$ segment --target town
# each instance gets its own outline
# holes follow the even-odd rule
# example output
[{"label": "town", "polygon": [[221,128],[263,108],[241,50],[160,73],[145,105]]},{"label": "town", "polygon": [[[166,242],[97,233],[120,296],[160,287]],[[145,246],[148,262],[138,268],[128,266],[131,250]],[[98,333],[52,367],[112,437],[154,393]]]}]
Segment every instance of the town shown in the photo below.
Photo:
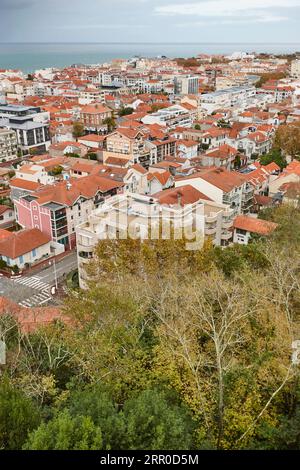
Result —
[{"label": "town", "polygon": [[[27,308],[53,303],[58,285],[69,274],[79,270],[79,286],[85,288],[85,267],[98,240],[108,236],[120,204],[136,219],[136,226],[145,228],[154,203],[163,220],[174,209],[179,217],[189,205],[196,212],[201,211],[203,221],[201,228],[203,237],[211,239],[215,246],[227,247],[233,243],[248,244],[253,235],[265,236],[277,229],[275,225],[259,218],[260,209],[296,200],[295,191],[300,188],[300,164],[295,157],[299,151],[299,141],[292,145],[300,131],[300,60],[295,57],[281,57],[242,53],[235,53],[230,56],[211,56],[202,54],[190,59],[147,58],[135,57],[129,60],[115,59],[110,63],[98,65],[76,65],[63,69],[42,69],[26,76],[19,70],[0,70],[0,161],[1,193],[0,220],[1,294],[17,301],[20,306]],[[274,150],[274,142],[281,136],[282,146]]]},{"label": "town", "polygon": [[[106,449],[263,449],[299,448],[297,394],[299,355],[299,314],[300,152],[300,53],[279,54],[238,52],[228,55],[204,54],[183,58],[137,56],[96,64],[75,64],[61,68],[52,67],[28,72],[0,68],[0,423],[0,449]],[[20,427],[11,413],[12,400],[20,401]],[[127,457],[111,456],[110,463],[127,462]]]}]

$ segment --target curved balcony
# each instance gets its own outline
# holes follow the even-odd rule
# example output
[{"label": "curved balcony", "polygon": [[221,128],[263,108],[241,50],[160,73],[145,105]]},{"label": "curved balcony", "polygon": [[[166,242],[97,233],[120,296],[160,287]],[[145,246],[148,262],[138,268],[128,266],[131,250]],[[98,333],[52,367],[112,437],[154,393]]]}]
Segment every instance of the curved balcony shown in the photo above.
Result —
[{"label": "curved balcony", "polygon": [[214,215],[206,216],[205,218],[205,222],[209,224],[211,223],[215,223],[217,221],[218,217],[218,215],[216,214]]},{"label": "curved balcony", "polygon": [[221,239],[223,240],[227,240],[231,239],[233,234],[231,233],[233,232],[227,231],[223,231],[221,234]]},{"label": "curved balcony", "polygon": [[228,221],[227,220],[223,220],[222,223],[222,228],[226,230],[231,228],[233,224],[233,221],[232,220]]},{"label": "curved balcony", "polygon": [[209,236],[211,235],[215,235],[216,233],[217,227],[215,226],[213,227],[205,227],[205,235]]}]

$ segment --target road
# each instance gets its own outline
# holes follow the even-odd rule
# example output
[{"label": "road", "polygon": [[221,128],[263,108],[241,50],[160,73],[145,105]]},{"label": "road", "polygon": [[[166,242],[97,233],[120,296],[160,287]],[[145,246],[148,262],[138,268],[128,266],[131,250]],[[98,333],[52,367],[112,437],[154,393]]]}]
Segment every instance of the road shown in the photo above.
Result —
[{"label": "road", "polygon": [[[73,270],[77,268],[77,257],[76,253],[72,253],[67,256],[60,261],[55,263],[56,267],[56,274],[58,280],[63,278],[67,274]],[[37,272],[39,279],[48,284],[55,285],[55,271],[54,266],[51,260],[52,265],[42,270]],[[32,276],[34,275],[36,274],[32,274]]]},{"label": "road", "polygon": [[[39,271],[37,270],[31,272],[30,276],[24,276],[14,279],[9,279],[4,277],[0,277],[0,296],[3,296],[24,307],[30,308],[36,306],[49,304],[55,302],[51,294],[51,287],[55,286],[55,272],[53,264],[52,265]],[[62,279],[66,275],[73,270],[77,268],[77,258],[76,253],[72,253],[56,263],[56,273],[58,281]]]}]

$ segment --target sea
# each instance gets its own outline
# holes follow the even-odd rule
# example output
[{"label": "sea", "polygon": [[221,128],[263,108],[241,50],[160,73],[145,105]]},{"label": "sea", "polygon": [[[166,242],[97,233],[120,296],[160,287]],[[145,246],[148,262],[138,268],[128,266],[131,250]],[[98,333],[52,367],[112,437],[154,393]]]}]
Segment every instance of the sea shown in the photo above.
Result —
[{"label": "sea", "polygon": [[154,57],[165,56],[169,58],[182,57],[191,57],[200,54],[230,54],[234,52],[260,52],[282,54],[300,52],[300,43],[204,43],[0,43],[0,68],[22,69],[25,73],[29,73],[39,69],[50,67],[56,67],[60,68],[76,64],[101,64],[117,58],[129,59],[135,56],[148,57]]}]

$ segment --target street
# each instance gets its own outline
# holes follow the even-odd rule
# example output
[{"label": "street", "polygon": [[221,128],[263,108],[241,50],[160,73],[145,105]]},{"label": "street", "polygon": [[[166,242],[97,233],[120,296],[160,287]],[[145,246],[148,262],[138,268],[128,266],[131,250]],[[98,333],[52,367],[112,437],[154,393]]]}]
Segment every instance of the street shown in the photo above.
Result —
[{"label": "street", "polygon": [[54,267],[52,260],[50,266],[40,271],[32,271],[31,275],[23,276],[13,279],[9,279],[4,277],[0,277],[0,296],[3,296],[24,307],[28,308],[48,304],[54,301],[53,297],[51,294],[51,288],[55,286],[55,278],[56,276],[58,281],[77,267],[77,258],[76,253],[72,253],[64,258],[60,261],[56,262]]}]

